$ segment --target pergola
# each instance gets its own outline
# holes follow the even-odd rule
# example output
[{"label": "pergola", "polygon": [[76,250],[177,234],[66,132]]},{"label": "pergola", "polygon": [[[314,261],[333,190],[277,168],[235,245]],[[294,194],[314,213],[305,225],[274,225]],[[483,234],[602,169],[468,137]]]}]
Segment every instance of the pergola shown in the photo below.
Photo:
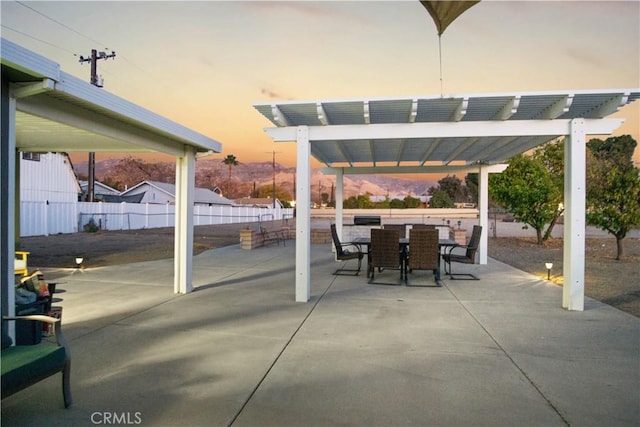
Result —
[{"label": "pergola", "polygon": [[[264,129],[275,142],[297,142],[297,167],[296,272],[295,301],[306,302],[310,299],[310,184],[311,156],[326,165],[324,173],[336,175],[336,225],[340,234],[342,227],[343,178],[345,174],[377,174],[471,172],[479,172],[479,224],[488,230],[488,173],[504,171],[506,161],[514,155],[525,152],[560,137],[566,137],[565,154],[564,288],[562,306],[570,310],[584,310],[585,207],[586,135],[609,135],[622,124],[623,119],[606,118],[621,107],[640,98],[640,89],[597,90],[469,94],[330,100],[292,101],[257,103],[253,106],[275,126]],[[479,262],[486,265],[488,237],[484,231],[479,250]]]},{"label": "pergola", "polygon": [[15,248],[16,219],[19,214],[17,183],[19,160],[16,155],[17,151],[48,152],[156,152],[176,156],[176,198],[174,270],[174,289],[176,293],[189,293],[192,289],[193,211],[195,160],[199,153],[220,152],[222,147],[219,142],[193,131],[66,73],[61,70],[58,64],[2,38],[1,61],[2,86],[1,125],[2,143],[0,158],[2,167],[1,230],[1,246],[2,307],[4,314],[14,314],[13,256]]}]

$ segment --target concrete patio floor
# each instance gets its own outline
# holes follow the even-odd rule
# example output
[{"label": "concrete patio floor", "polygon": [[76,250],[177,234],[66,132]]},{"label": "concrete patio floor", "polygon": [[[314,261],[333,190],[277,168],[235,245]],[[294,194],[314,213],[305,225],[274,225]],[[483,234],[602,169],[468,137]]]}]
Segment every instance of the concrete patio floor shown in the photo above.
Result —
[{"label": "concrete patio floor", "polygon": [[[245,252],[238,245],[208,251],[194,258],[194,292],[185,296],[173,294],[173,259],[77,271],[45,270],[45,278],[67,282],[58,286],[64,333],[72,353],[72,388],[74,406],[63,409],[59,374],[2,401],[2,424],[8,426],[81,426],[127,424],[154,426],[477,426],[481,425],[502,426],[637,426],[640,422],[640,319],[588,298],[584,312],[569,312],[561,308],[561,288],[491,259],[488,265],[459,266],[480,276],[482,281],[445,281],[444,288],[368,285],[366,277],[333,276],[336,267],[329,245],[312,245],[312,299],[308,304],[294,302],[294,241]],[[433,284],[430,273],[417,272],[413,283]]]}]

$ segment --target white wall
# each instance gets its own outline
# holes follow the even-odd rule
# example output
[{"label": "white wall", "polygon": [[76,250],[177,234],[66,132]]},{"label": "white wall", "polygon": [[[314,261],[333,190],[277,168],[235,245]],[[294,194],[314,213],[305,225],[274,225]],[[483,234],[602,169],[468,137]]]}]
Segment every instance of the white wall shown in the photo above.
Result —
[{"label": "white wall", "polygon": [[65,155],[57,153],[39,153],[39,161],[27,160],[23,159],[23,153],[19,153],[20,159],[20,201],[27,201],[72,202],[77,200],[78,194],[80,190],[77,180],[68,159]]},{"label": "white wall", "polygon": [[[20,235],[23,237],[64,233],[84,232],[84,226],[92,219],[104,230],[126,230],[167,227],[173,227],[175,223],[175,205],[157,204],[82,202],[21,202]],[[194,206],[194,225],[205,225],[282,220],[288,220],[293,218],[293,209],[248,207],[244,206],[231,206],[218,205],[214,206]]]}]

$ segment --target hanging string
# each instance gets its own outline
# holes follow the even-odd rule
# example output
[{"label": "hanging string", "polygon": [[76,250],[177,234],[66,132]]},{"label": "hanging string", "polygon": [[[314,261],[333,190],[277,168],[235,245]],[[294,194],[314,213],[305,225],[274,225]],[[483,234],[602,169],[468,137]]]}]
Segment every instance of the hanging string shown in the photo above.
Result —
[{"label": "hanging string", "polygon": [[441,40],[441,36],[440,34],[438,35],[439,59],[440,77],[441,97],[443,97],[443,86],[442,67],[442,57]]}]

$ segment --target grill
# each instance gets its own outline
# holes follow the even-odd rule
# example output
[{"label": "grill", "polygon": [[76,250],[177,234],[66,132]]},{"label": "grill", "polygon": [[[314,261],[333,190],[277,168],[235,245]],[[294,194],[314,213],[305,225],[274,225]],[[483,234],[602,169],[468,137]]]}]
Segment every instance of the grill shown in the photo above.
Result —
[{"label": "grill", "polygon": [[381,217],[379,216],[354,216],[354,225],[362,225],[377,226],[381,225]]}]

